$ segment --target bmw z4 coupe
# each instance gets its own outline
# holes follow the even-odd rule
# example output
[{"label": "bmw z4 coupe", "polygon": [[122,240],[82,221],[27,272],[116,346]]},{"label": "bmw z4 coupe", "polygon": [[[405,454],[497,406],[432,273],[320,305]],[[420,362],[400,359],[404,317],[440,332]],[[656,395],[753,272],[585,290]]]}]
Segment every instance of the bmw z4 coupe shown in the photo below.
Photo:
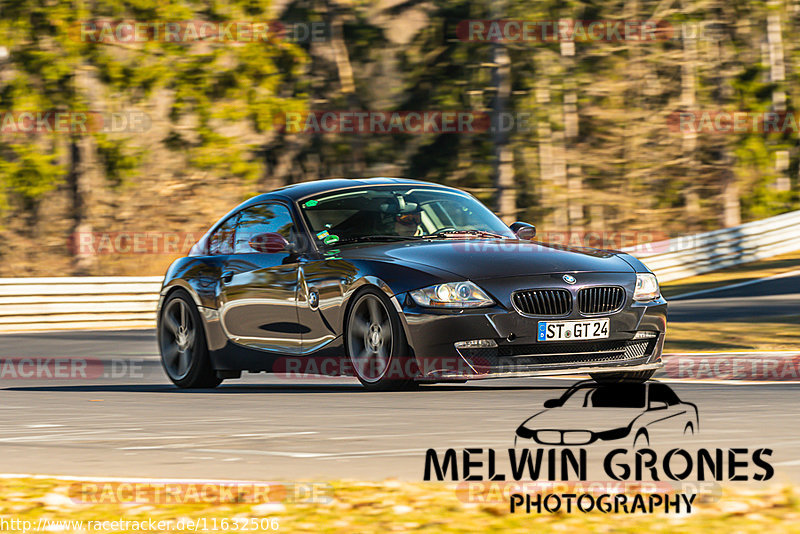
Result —
[{"label": "bmw z4 coupe", "polygon": [[158,306],[158,341],[164,369],[172,382],[185,388],[214,387],[227,378],[240,378],[242,371],[278,373],[290,378],[325,375],[354,376],[369,390],[405,388],[424,383],[490,378],[589,373],[597,382],[646,381],[661,365],[667,307],[655,277],[642,262],[623,252],[592,249],[571,249],[534,241],[535,227],[525,223],[505,224],[471,194],[441,185],[397,178],[323,180],[292,185],[249,199],[225,215],[194,245],[188,255],[175,261],[166,272]]}]

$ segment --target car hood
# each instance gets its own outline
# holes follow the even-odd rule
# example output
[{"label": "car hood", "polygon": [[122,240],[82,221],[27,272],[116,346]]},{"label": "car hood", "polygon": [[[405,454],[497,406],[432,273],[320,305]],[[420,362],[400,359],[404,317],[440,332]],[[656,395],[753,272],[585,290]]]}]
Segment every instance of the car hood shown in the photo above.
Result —
[{"label": "car hood", "polygon": [[618,428],[626,427],[642,413],[644,409],[628,408],[553,408],[539,413],[528,419],[522,426],[531,430],[579,430],[601,432]]},{"label": "car hood", "polygon": [[635,272],[630,264],[614,253],[595,249],[567,249],[536,242],[498,239],[443,239],[399,242],[342,247],[340,254],[345,257],[380,260],[427,266],[450,272],[466,279],[474,280],[542,274],[576,272]]}]

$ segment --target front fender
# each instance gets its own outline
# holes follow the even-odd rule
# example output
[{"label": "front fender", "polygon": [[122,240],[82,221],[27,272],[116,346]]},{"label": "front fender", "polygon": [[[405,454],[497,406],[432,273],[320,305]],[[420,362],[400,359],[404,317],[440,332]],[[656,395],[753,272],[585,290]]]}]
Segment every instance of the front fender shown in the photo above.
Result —
[{"label": "front fender", "polygon": [[399,316],[407,342],[411,345],[411,338],[408,324],[397,296],[387,282],[376,276],[370,275],[366,275],[356,280],[348,288],[343,295],[342,305],[340,309],[340,315],[339,319],[340,331],[343,335],[345,331],[346,321],[352,299],[360,290],[366,287],[375,287],[382,291],[391,302]]},{"label": "front fender", "polygon": [[160,312],[163,302],[169,294],[173,292],[175,289],[180,288],[185,289],[191,296],[196,306],[201,307],[205,307],[202,300],[195,290],[186,280],[180,279],[173,279],[169,281],[165,280],[160,291],[160,296],[157,310]]},{"label": "front fender", "polygon": [[376,287],[386,295],[392,303],[400,318],[408,343],[413,348],[413,342],[407,321],[402,309],[402,302],[407,291],[438,283],[458,281],[462,280],[452,273],[432,268],[421,269],[406,265],[382,261],[368,260],[353,260],[350,262],[356,274],[344,289],[341,304],[336,322],[343,334],[350,304],[354,295],[363,288],[369,286]]},{"label": "front fender", "polygon": [[209,348],[212,350],[225,342],[225,338],[219,326],[217,310],[217,300],[219,260],[215,258],[201,258],[184,257],[173,262],[168,269],[161,287],[157,309],[157,324],[160,325],[163,303],[170,294],[179,288],[185,290],[191,297],[200,315]]}]

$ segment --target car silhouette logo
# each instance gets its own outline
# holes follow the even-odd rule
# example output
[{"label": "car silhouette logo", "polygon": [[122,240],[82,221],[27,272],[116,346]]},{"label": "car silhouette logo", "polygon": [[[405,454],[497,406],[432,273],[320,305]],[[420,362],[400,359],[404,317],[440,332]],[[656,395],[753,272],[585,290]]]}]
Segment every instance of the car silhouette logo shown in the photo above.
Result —
[{"label": "car silhouette logo", "polygon": [[516,430],[515,447],[532,440],[541,445],[576,446],[605,441],[622,440],[631,440],[634,446],[650,446],[654,437],[663,441],[690,438],[699,430],[699,413],[695,404],[681,400],[667,384],[651,381],[643,383],[626,382],[602,384],[588,380],[578,382],[567,389],[561,397],[547,400],[541,409],[522,423]]},{"label": "car silhouette logo", "polygon": [[575,284],[576,282],[576,278],[573,276],[566,274],[561,278],[568,284]]}]

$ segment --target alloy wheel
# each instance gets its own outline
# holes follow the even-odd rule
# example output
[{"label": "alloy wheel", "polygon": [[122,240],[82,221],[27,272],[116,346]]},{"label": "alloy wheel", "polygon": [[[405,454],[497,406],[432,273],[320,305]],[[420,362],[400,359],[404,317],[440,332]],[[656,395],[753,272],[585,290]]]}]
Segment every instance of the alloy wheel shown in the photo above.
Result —
[{"label": "alloy wheel", "polygon": [[352,362],[359,377],[366,382],[377,382],[387,373],[392,357],[392,343],[393,337],[392,326],[388,311],[382,301],[374,295],[368,293],[362,296],[355,304],[348,327],[347,339],[348,349]]},{"label": "alloy wheel", "polygon": [[175,381],[186,377],[190,369],[195,350],[196,326],[193,321],[188,305],[183,299],[178,298],[169,302],[163,314],[161,344],[162,342],[162,357],[166,370]]}]

